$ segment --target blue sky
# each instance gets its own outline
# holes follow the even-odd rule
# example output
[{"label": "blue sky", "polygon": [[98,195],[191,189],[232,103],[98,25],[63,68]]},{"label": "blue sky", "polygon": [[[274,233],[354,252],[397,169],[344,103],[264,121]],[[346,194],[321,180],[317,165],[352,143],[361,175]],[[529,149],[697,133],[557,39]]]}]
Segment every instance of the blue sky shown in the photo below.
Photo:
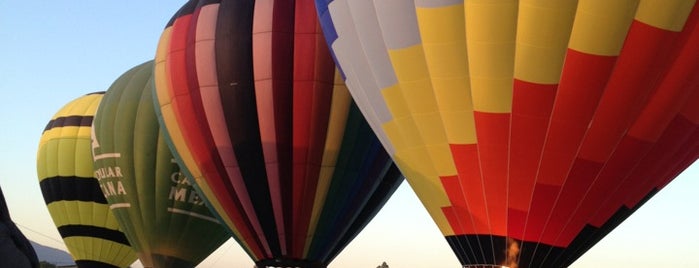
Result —
[{"label": "blue sky", "polygon": [[[0,106],[0,184],[5,194],[14,220],[30,239],[48,246],[65,249],[44,204],[36,176],[35,157],[41,132],[52,115],[66,103],[84,94],[107,89],[116,78],[131,67],[153,58],[160,33],[169,19],[184,1],[0,1],[0,92],[3,102]],[[695,164],[579,260],[571,267],[699,267],[698,249],[699,233],[695,227],[698,220],[699,197],[695,193],[699,191],[699,165]],[[375,267],[385,261],[392,267],[460,267],[458,262],[443,238],[405,182],[382,211],[329,267],[336,268]],[[231,239],[198,267],[252,267],[252,262]]]}]

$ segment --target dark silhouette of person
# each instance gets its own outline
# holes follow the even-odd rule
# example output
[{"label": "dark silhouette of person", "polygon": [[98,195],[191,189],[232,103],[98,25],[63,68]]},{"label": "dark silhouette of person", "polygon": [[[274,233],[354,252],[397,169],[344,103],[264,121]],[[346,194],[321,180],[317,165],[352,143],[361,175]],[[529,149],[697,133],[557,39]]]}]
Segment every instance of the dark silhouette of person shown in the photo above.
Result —
[{"label": "dark silhouette of person", "polygon": [[27,268],[39,268],[39,263],[37,255],[29,241],[17,227],[11,219],[6,201],[1,186],[0,189],[0,259],[1,261],[0,266],[4,267]]}]

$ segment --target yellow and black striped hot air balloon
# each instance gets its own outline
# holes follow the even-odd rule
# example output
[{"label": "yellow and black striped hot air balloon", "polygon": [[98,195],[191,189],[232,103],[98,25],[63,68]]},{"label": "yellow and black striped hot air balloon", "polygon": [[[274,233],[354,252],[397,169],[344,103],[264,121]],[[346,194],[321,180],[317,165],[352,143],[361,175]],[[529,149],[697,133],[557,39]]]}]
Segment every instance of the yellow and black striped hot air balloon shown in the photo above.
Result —
[{"label": "yellow and black striped hot air balloon", "polygon": [[127,267],[137,259],[124,234],[119,229],[118,224],[110,209],[97,181],[93,174],[93,162],[91,152],[91,126],[93,117],[105,92],[97,92],[82,96],[70,102],[63,107],[52,117],[41,136],[37,157],[37,173],[45,202],[53,220],[69,251],[78,267]]}]

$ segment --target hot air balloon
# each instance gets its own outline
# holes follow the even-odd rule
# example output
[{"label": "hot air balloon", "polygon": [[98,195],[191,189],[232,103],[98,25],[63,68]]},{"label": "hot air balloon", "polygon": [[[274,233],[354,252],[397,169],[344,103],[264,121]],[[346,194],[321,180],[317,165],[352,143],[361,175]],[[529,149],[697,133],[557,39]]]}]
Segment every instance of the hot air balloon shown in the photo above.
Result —
[{"label": "hot air balloon", "polygon": [[402,177],[352,101],[345,87],[337,78],[336,69],[321,33],[312,1],[188,1],[175,15],[163,32],[156,55],[155,76],[157,107],[175,150],[200,189],[258,267],[325,267],[356,235],[377,212],[402,181]]},{"label": "hot air balloon", "polygon": [[35,268],[39,267],[39,262],[35,251],[30,242],[13,222],[1,187],[0,188],[0,257],[3,261],[3,265],[10,267],[28,267]]},{"label": "hot air balloon", "polygon": [[90,135],[93,117],[105,92],[97,92],[82,96],[66,104],[54,115],[47,125],[40,139],[37,157],[37,172],[42,193],[50,214],[68,250],[79,267],[126,267],[133,263],[137,258],[126,237],[120,230],[116,219],[110,210],[106,200],[94,175]]},{"label": "hot air balloon", "polygon": [[159,125],[154,109],[152,76],[153,62],[149,61],[130,69],[115,81],[105,94],[94,119],[92,141],[95,174],[110,207],[144,267],[195,267],[230,237],[227,230],[210,212],[203,197],[196,192],[188,178],[184,176],[169,149]]},{"label": "hot air balloon", "polygon": [[699,154],[699,33],[697,27],[699,7],[694,1],[624,1],[582,0],[578,1],[408,0],[383,1],[359,0],[315,0],[322,28],[353,98],[462,263],[466,267],[567,267],[696,159]]}]

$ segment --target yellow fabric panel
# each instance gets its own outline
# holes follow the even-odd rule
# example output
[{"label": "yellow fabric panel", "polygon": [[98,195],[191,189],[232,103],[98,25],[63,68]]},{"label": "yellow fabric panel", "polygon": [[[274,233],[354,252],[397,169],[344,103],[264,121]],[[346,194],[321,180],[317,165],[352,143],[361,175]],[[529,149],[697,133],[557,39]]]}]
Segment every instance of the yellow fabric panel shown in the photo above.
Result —
[{"label": "yellow fabric panel", "polygon": [[56,127],[51,129],[43,132],[41,139],[40,144],[40,148],[41,146],[61,137],[62,135],[62,129],[65,128],[78,128],[76,127]]},{"label": "yellow fabric panel", "polygon": [[[308,229],[307,236],[312,236],[315,232],[321,212],[326,200],[328,189],[331,183],[333,174],[335,170],[338,156],[344,135],[349,110],[351,102],[351,97],[348,90],[341,77],[339,71],[336,71],[330,112],[327,132],[320,172],[316,189],[310,224]],[[304,249],[304,256],[307,256],[309,250],[311,245],[312,239],[307,239]]]},{"label": "yellow fabric panel", "polygon": [[[437,110],[437,105],[433,95],[432,89],[429,83],[429,74],[424,59],[423,47],[420,45],[388,51],[397,78],[399,82],[402,99],[410,110],[410,114],[421,114],[433,112]],[[393,117],[397,117],[401,114],[395,113],[391,109]],[[389,103],[386,99],[388,107],[391,108],[395,103]]]},{"label": "yellow fabric panel", "polygon": [[[63,176],[69,176],[78,175],[74,173],[77,160],[75,156],[77,155],[78,148],[76,148],[77,140],[76,138],[68,138],[68,136],[58,139],[58,149],[57,153],[59,157],[58,156],[58,175]],[[63,131],[78,128],[63,128]],[[61,156],[73,156],[71,157],[60,157]],[[92,177],[92,172],[90,172],[89,176]]]},{"label": "yellow fabric panel", "polygon": [[[128,267],[134,261],[126,256],[134,254],[133,253],[130,248],[120,244],[97,238],[79,237],[75,237],[70,237],[63,239],[68,248],[75,248],[70,253],[75,260],[94,260],[94,254],[99,253],[99,259],[118,266],[121,267]],[[89,249],[92,248],[98,250],[79,250],[82,249]]]},{"label": "yellow fabric panel", "polygon": [[452,144],[476,144],[475,127],[473,120],[473,109],[470,86],[468,64],[468,55],[466,49],[464,7],[462,3],[457,5],[437,8],[416,8],[417,18],[421,33],[426,63],[428,67],[435,98],[441,115],[441,119],[448,142]]},{"label": "yellow fabric panel", "polygon": [[540,84],[555,84],[559,82],[576,10],[577,1],[568,0],[562,1],[522,0],[519,5],[519,10],[515,54],[514,77],[520,80]]},{"label": "yellow fabric panel", "polygon": [[[55,138],[47,139],[46,138],[46,142],[40,146],[37,166],[37,172],[40,182],[47,178],[57,176],[58,174],[58,148],[59,140]],[[56,129],[51,131],[51,133],[59,133],[60,129]]]},{"label": "yellow fabric panel", "polygon": [[[95,225],[91,222],[101,222],[94,218],[97,216],[101,217],[107,217],[107,213],[109,210],[109,205],[91,202],[77,201],[56,201],[47,205],[48,210],[49,210],[56,226],[73,225],[79,224],[88,225]],[[105,228],[114,229],[114,230],[118,229],[118,224],[114,217],[108,217],[110,220],[104,226]],[[86,213],[74,214],[69,211],[82,211]],[[72,217],[69,215],[79,215],[79,217]],[[85,218],[84,215],[89,215],[89,218]],[[98,216],[102,214],[104,216]]]},{"label": "yellow fabric panel", "polygon": [[[419,132],[420,138],[424,144],[446,144],[447,142],[443,124],[439,112],[436,105],[428,111],[419,111],[413,110],[412,117]],[[403,96],[410,107],[414,107],[422,99],[426,102],[434,102],[435,97],[434,93],[431,89],[431,83],[427,80],[423,80],[419,81],[401,83],[401,88],[403,88]]]},{"label": "yellow fabric panel", "polygon": [[[87,109],[85,113],[86,114],[91,115],[95,115],[100,104],[101,99],[105,95],[101,94],[90,94],[92,95],[87,95],[82,98],[84,98],[86,103],[87,103]],[[87,127],[85,128],[90,129],[92,127]],[[89,130],[87,135],[90,136]]]},{"label": "yellow fabric panel", "polygon": [[682,30],[691,11],[697,0],[642,0],[640,3],[635,17],[637,20],[655,27],[667,30],[678,32]]},{"label": "yellow fabric panel", "polygon": [[69,219],[67,218],[67,214],[64,207],[64,202],[76,202],[74,201],[57,201],[59,202],[54,202],[47,204],[47,208],[49,211],[53,221],[56,226],[60,226],[65,225],[70,223]]},{"label": "yellow fabric panel", "polygon": [[88,203],[84,202],[76,202],[76,209],[81,212],[78,214],[80,218],[81,223],[82,222],[86,222],[84,223],[91,222],[95,222],[94,216],[92,208],[93,204]]},{"label": "yellow fabric panel", "polygon": [[514,70],[514,60],[518,1],[503,1],[479,0],[466,2],[466,29],[469,67],[474,110],[493,113],[511,113],[512,91],[512,81]]},{"label": "yellow fabric panel", "polygon": [[421,138],[420,132],[424,128],[430,127],[435,128],[434,125],[441,125],[441,120],[436,113],[429,115],[423,115],[412,117],[395,118],[382,126],[390,141],[403,141],[403,143],[394,143],[397,153],[401,151],[412,150],[419,148],[425,149],[425,146],[443,146],[443,149],[434,149],[427,151],[422,155],[422,159],[415,159],[421,163],[428,163],[431,169],[436,169],[436,175],[448,176],[456,174],[456,169],[453,163],[451,154],[448,149],[448,143],[443,138],[441,142],[430,142]]},{"label": "yellow fabric panel", "polygon": [[477,78],[473,75],[471,81],[473,101],[474,110],[477,111],[491,113],[511,113],[512,93],[512,76],[508,79],[492,79],[483,77]]},{"label": "yellow fabric panel", "polygon": [[[332,180],[332,175],[336,167],[322,166],[319,172],[319,176],[317,184],[317,188],[314,199],[315,200],[309,225],[307,236],[312,236],[317,228],[318,223],[321,212],[325,201],[327,197],[327,192]],[[307,238],[304,248],[304,252],[303,256],[307,256],[311,245],[312,240]]]},{"label": "yellow fabric panel", "polygon": [[423,44],[434,43],[450,43],[456,40],[464,40],[465,29],[464,4],[455,4],[457,5],[433,8],[416,8],[416,13],[421,37]]},{"label": "yellow fabric panel", "polygon": [[[88,136],[80,136],[75,142],[76,149],[75,154],[76,159],[86,159],[92,160],[92,156],[91,139],[89,133]],[[74,174],[79,177],[88,178],[94,177],[93,162],[91,161],[76,161],[74,168]],[[91,128],[89,127],[82,127],[80,132],[85,132],[81,130],[87,130],[88,133]]]},{"label": "yellow fabric panel", "polygon": [[638,0],[580,0],[577,10],[570,41],[569,47],[574,50],[595,55],[606,56],[614,56],[618,55],[623,44],[627,33],[634,16],[638,2]]},{"label": "yellow fabric panel", "polygon": [[[391,141],[397,140],[400,132],[407,147],[422,144],[433,146],[437,145],[448,146],[444,128],[429,78],[421,46],[413,46],[408,48],[389,51],[390,56],[399,81],[399,88],[388,88],[383,91],[390,94],[384,94],[385,100],[393,116],[397,129],[392,130]],[[452,161],[439,161],[443,159],[451,159],[451,153],[443,154],[444,150],[429,150],[438,173],[446,176],[456,174]],[[398,114],[393,112],[393,107],[410,107],[410,116],[398,116],[405,111],[401,110]],[[396,150],[402,150],[399,143],[395,143]],[[386,128],[392,125],[384,124],[385,131],[390,132]]]},{"label": "yellow fabric panel", "polygon": [[388,51],[392,62],[399,84],[383,89],[382,94],[389,110],[393,116],[393,120],[386,122],[382,125],[387,137],[395,147],[396,152],[393,158],[407,179],[434,220],[445,235],[454,234],[441,209],[451,205],[439,179],[440,175],[456,175],[456,169],[453,164],[441,119],[438,112],[438,107],[430,81],[422,45],[416,45],[410,47]]},{"label": "yellow fabric panel", "polygon": [[52,120],[60,117],[64,117],[72,115],[77,115],[75,114],[83,115],[83,113],[79,113],[75,111],[80,104],[81,101],[84,101],[87,96],[83,96],[70,102],[66,104],[53,116]]},{"label": "yellow fabric panel", "polygon": [[[117,260],[121,260],[126,258],[130,255],[134,255],[133,251],[130,247],[126,247],[121,245],[117,243],[113,243],[109,242],[106,245],[110,247],[110,252],[114,252],[114,258]],[[123,262],[124,267],[130,267],[130,263]]]},{"label": "yellow fabric panel", "polygon": [[[410,115],[410,108],[408,107],[403,99],[401,88],[397,83],[387,88],[382,89],[381,93],[388,109],[390,111],[393,118],[397,118],[406,117]],[[395,143],[395,141],[391,139],[391,143]]]},{"label": "yellow fabric panel", "polygon": [[[441,184],[439,176],[427,151],[424,146],[407,148],[404,143],[400,146],[396,146],[396,154],[392,156],[394,161],[408,181],[427,210],[442,231],[446,235],[454,233],[442,212],[441,208],[451,206],[451,204]],[[403,135],[412,134],[416,133],[416,130],[407,130],[399,126],[402,125],[395,120],[382,125],[390,141],[401,140]],[[449,174],[456,174],[455,166],[453,172]],[[411,122],[413,121],[409,119],[403,119]],[[453,163],[451,160],[447,162]],[[412,144],[417,144],[413,141]],[[394,145],[399,145],[395,142]]]},{"label": "yellow fabric panel", "polygon": [[[412,150],[412,152],[399,152],[392,157],[399,168],[425,208],[444,236],[454,235],[455,234],[452,228],[442,210],[442,208],[452,206],[444,190],[439,177],[433,172],[430,174],[426,173],[422,167],[418,164],[413,163],[430,162],[420,158],[427,153],[423,150]],[[423,170],[422,172],[417,170]]]},{"label": "yellow fabric panel", "polygon": [[477,142],[475,127],[475,121],[472,110],[464,110],[460,111],[444,111],[440,113],[445,126],[446,134],[448,138],[449,144],[476,144]]},{"label": "yellow fabric panel", "polygon": [[106,228],[115,230],[122,229],[119,224],[116,218],[112,213],[110,208],[108,204],[102,205],[93,204],[92,208],[93,212],[93,220],[97,222],[102,222],[104,227]]}]

